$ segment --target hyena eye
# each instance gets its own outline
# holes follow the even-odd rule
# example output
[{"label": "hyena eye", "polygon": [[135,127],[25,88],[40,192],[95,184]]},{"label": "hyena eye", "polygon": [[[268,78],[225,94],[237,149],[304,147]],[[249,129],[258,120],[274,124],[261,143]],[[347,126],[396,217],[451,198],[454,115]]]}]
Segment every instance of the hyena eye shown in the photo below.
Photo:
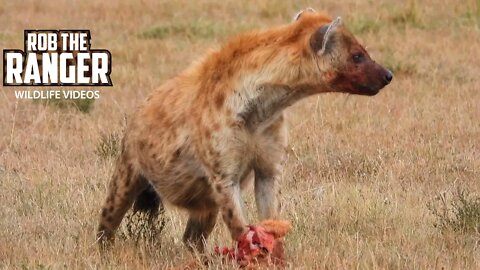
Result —
[{"label": "hyena eye", "polygon": [[353,62],[357,64],[362,63],[364,59],[364,55],[361,53],[357,53],[352,56]]}]

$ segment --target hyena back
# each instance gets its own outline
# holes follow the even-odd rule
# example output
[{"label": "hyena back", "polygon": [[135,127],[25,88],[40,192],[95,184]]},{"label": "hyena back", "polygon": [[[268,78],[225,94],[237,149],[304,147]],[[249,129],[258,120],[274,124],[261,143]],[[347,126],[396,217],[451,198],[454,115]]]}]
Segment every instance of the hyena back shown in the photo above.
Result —
[{"label": "hyena back", "polygon": [[374,95],[392,80],[392,73],[373,61],[365,50],[341,23],[340,18],[332,21],[328,16],[309,9],[297,14],[293,23],[262,32],[245,34],[233,39],[219,50],[212,53],[154,91],[129,121],[123,141],[122,148],[110,185],[106,202],[103,208],[99,228],[99,238],[110,240],[125,214],[135,201],[140,209],[157,208],[162,206],[159,198],[188,211],[189,217],[183,240],[202,251],[206,240],[212,230],[220,213],[234,240],[246,229],[247,222],[244,215],[240,192],[253,176],[256,203],[260,219],[278,218],[280,209],[279,189],[287,142],[284,109],[301,99],[318,93],[337,92],[365,95]]}]

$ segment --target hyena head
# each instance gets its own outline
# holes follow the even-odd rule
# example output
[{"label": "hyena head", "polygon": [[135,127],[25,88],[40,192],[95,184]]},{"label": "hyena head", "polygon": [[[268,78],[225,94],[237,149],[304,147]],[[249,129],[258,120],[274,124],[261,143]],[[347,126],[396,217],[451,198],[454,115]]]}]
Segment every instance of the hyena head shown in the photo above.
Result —
[{"label": "hyena head", "polygon": [[[377,94],[380,90],[391,82],[393,78],[392,72],[377,63],[373,60],[365,49],[356,39],[347,28],[342,25],[341,18],[339,17],[332,21],[323,23],[313,28],[313,33],[309,32],[308,42],[308,46],[317,67],[323,75],[323,79],[330,91],[350,93],[350,94],[369,95],[369,96]],[[325,16],[321,15],[316,15],[312,9],[307,9],[311,21],[316,17],[325,20]],[[295,16],[295,20],[302,20],[302,11]]]}]

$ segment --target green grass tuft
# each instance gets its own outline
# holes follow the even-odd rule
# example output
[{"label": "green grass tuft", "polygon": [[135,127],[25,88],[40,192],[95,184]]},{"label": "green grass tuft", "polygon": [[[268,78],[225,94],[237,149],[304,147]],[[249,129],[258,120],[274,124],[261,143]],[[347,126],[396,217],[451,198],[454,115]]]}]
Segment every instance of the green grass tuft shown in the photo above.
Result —
[{"label": "green grass tuft", "polygon": [[95,99],[65,99],[61,98],[63,99],[51,99],[47,100],[39,99],[34,99],[34,101],[37,101],[51,106],[56,107],[63,109],[68,108],[74,108],[81,112],[85,113],[89,113],[93,108],[94,102],[95,104]]},{"label": "green grass tuft", "polygon": [[119,152],[120,146],[120,136],[115,131],[114,133],[108,134],[102,134],[100,140],[97,145],[95,152],[100,158],[105,159],[113,158],[117,157]]},{"label": "green grass tuft", "polygon": [[180,35],[184,35],[191,39],[199,38],[206,39],[210,39],[215,37],[224,35],[226,32],[224,25],[216,24],[208,21],[200,20],[184,23],[170,23],[158,26],[153,27],[142,32],[138,34],[139,37],[145,39],[163,39],[167,38],[171,36]]},{"label": "green grass tuft", "polygon": [[480,0],[476,0],[473,6],[469,6],[467,11],[463,14],[463,17],[470,21],[474,22],[475,23],[479,26],[480,26]]},{"label": "green grass tuft", "polygon": [[413,26],[414,27],[423,29],[425,26],[423,22],[422,15],[422,13],[419,7],[418,8],[417,0],[410,0],[407,7],[399,12],[395,14],[391,17],[391,21],[396,25],[405,27],[407,25]]},{"label": "green grass tuft", "polygon": [[380,29],[380,24],[375,20],[371,18],[367,17],[362,17],[352,20],[352,22],[348,24],[350,29],[354,34],[373,33],[377,33]]},{"label": "green grass tuft", "polygon": [[459,188],[453,195],[450,200],[445,192],[436,197],[435,200],[427,205],[430,211],[436,218],[436,222],[434,226],[442,230],[452,230],[456,232],[467,233],[480,233],[480,196],[472,194]]}]

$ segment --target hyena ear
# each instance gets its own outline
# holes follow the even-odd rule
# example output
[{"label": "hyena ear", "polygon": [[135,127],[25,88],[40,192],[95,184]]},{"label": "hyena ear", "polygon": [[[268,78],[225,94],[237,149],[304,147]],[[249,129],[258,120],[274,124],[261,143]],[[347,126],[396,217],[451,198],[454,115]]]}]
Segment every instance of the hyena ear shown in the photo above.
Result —
[{"label": "hyena ear", "polygon": [[318,56],[322,56],[329,52],[334,42],[334,36],[336,32],[336,28],[340,25],[342,21],[341,17],[338,17],[330,23],[323,26],[318,29],[311,37],[310,44],[313,50]]},{"label": "hyena ear", "polygon": [[293,21],[297,21],[302,15],[305,12],[316,12],[315,9],[314,9],[310,7],[307,8],[303,10],[301,10],[294,15],[293,20]]}]

